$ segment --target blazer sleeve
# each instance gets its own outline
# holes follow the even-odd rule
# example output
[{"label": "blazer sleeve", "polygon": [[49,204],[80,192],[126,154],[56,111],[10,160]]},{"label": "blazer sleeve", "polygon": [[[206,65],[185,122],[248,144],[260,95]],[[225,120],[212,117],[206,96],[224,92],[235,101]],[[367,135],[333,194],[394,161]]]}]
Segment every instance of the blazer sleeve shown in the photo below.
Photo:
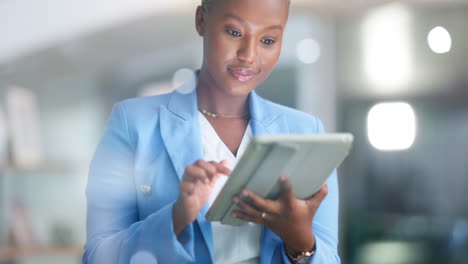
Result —
[{"label": "blazer sleeve", "polygon": [[[327,181],[328,185],[328,194],[321,204],[315,215],[313,222],[312,227],[316,240],[316,250],[309,263],[312,264],[339,264],[341,261],[337,251],[338,247],[338,221],[339,199],[337,176],[336,170],[334,170]],[[323,125],[320,120],[317,119],[317,134],[325,133]],[[283,245],[282,256],[283,263],[291,263],[286,254]]]},{"label": "blazer sleeve", "polygon": [[139,219],[136,191],[134,180],[135,141],[131,140],[125,109],[123,103],[118,103],[114,107],[106,128],[95,153],[91,163],[86,191],[87,201],[87,238],[82,263],[96,264],[117,263],[186,263],[194,261],[194,233],[192,224],[185,228],[178,237],[174,235],[172,213],[173,203],[169,204],[142,220]]}]

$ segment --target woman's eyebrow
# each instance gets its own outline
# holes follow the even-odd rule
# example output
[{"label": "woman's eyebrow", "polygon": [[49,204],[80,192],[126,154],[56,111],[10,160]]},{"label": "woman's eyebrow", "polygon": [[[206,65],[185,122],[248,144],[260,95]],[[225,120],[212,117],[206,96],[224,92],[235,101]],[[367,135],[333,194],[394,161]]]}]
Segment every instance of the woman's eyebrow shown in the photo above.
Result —
[{"label": "woman's eyebrow", "polygon": [[243,24],[247,24],[247,22],[238,16],[234,14],[230,13],[228,13],[224,15],[224,18],[232,18],[239,21],[239,22]]},{"label": "woman's eyebrow", "polygon": [[[230,13],[228,13],[224,15],[224,18],[230,18],[234,19],[238,21],[242,24],[247,25],[248,23],[244,20],[238,16],[234,14]],[[277,29],[282,30],[282,26],[280,25],[273,25],[266,28],[268,30]]]}]

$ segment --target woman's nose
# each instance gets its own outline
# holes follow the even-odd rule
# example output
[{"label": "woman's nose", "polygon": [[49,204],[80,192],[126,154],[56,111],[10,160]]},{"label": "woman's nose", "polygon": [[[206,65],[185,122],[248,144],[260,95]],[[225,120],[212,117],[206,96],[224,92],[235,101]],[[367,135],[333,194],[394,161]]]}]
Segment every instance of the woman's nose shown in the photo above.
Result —
[{"label": "woman's nose", "polygon": [[242,44],[239,48],[237,52],[237,56],[239,60],[249,63],[251,63],[255,61],[257,55],[256,46],[256,41],[251,38],[247,38],[242,41]]}]

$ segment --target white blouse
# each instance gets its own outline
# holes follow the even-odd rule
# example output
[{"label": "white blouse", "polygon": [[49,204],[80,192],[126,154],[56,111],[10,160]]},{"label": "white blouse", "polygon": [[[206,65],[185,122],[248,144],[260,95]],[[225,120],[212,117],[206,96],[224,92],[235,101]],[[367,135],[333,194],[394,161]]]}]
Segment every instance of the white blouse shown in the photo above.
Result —
[{"label": "white blouse", "polygon": [[[219,222],[213,222],[212,225],[215,263],[238,264],[256,264],[260,263],[260,249],[262,228],[259,224],[250,223],[240,226],[235,226],[223,225]],[[245,151],[253,135],[249,124],[244,134],[236,156],[228,148],[220,138],[205,116],[199,112],[199,118],[202,142],[203,154],[204,160],[219,162],[223,160],[227,160],[227,167],[233,169],[239,159]],[[227,176],[222,175],[218,180],[208,201],[211,206],[220,191],[227,180]]]}]

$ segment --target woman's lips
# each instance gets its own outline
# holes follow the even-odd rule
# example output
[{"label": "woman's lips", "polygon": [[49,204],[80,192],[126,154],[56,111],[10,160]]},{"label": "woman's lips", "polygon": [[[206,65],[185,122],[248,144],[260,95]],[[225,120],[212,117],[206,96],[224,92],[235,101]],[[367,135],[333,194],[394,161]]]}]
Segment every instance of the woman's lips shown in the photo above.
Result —
[{"label": "woman's lips", "polygon": [[259,73],[248,69],[242,68],[228,68],[228,70],[232,76],[241,82],[246,82],[250,80],[258,74]]}]

